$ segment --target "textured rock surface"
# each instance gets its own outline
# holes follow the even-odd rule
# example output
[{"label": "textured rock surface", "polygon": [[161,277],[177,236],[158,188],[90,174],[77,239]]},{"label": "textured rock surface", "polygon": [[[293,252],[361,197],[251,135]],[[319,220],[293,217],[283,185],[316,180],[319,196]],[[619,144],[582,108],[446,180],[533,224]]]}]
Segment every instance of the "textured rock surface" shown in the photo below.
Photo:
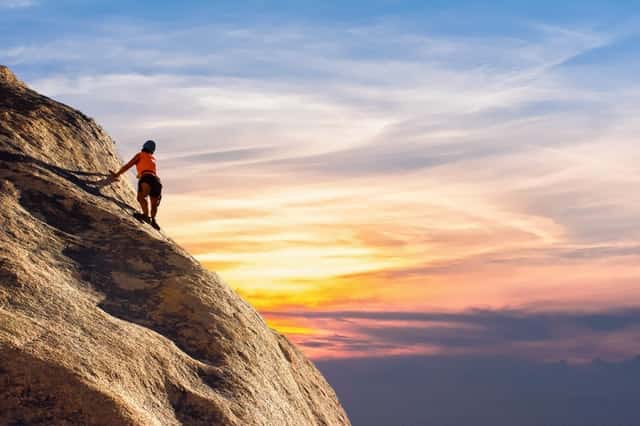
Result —
[{"label": "textured rock surface", "polygon": [[96,184],[121,164],[111,139],[95,122],[77,111],[29,90],[6,67],[0,67],[0,424],[121,425],[227,424],[232,425],[346,425],[348,420],[335,395],[320,373],[286,338],[269,329],[259,315],[214,274],[207,271],[166,236],[130,218],[135,194],[125,180],[103,188]]}]

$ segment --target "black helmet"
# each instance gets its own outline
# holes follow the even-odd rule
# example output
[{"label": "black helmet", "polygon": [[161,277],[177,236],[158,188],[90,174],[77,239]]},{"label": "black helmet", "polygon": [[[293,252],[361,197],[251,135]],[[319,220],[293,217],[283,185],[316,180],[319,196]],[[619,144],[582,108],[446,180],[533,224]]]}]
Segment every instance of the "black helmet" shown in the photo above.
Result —
[{"label": "black helmet", "polygon": [[149,152],[153,154],[155,151],[156,147],[156,143],[152,140],[147,140],[143,145],[142,149]]}]

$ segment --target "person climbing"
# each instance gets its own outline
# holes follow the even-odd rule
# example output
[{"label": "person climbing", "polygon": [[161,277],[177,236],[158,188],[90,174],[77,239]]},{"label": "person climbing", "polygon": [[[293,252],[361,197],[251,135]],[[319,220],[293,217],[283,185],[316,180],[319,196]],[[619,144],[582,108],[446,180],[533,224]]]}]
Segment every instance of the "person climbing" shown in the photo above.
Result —
[{"label": "person climbing", "polygon": [[[157,210],[161,200],[162,184],[157,174],[157,168],[154,154],[156,147],[156,142],[149,140],[143,144],[141,151],[137,154],[119,170],[111,175],[113,181],[118,180],[119,177],[135,165],[137,170],[138,188],[137,199],[142,209],[142,213],[135,212],[133,216],[142,222],[148,223],[158,231],[160,228],[156,221]],[[150,200],[151,206],[149,216],[149,205],[147,201],[148,196]]]}]

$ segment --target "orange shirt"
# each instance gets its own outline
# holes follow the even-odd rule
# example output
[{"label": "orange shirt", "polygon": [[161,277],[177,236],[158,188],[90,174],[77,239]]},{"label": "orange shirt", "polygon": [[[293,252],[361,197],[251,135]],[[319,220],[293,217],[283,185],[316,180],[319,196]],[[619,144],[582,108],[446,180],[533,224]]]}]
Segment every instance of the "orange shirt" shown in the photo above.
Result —
[{"label": "orange shirt", "polygon": [[143,174],[150,173],[157,176],[157,170],[155,157],[151,154],[143,151],[138,154],[138,159],[136,163],[137,175],[139,179]]}]

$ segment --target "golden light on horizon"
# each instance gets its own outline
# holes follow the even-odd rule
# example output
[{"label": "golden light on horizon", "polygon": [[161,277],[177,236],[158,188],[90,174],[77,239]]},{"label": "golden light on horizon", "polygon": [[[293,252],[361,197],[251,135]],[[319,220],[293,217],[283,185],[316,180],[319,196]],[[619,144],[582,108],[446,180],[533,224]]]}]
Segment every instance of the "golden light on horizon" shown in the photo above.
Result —
[{"label": "golden light on horizon", "polygon": [[[532,302],[530,295],[537,294],[537,301],[552,298],[555,305],[590,306],[604,300],[619,301],[614,290],[600,289],[598,296],[589,296],[583,289],[585,280],[602,289],[601,283],[613,277],[619,282],[629,282],[626,289],[637,291],[631,279],[638,270],[631,264],[614,271],[578,259],[549,257],[550,253],[577,250],[598,250],[597,246],[570,244],[563,227],[541,216],[528,215],[499,206],[491,196],[482,202],[473,187],[466,192],[459,188],[446,196],[439,192],[412,190],[387,191],[372,199],[366,207],[344,199],[344,195],[357,194],[360,188],[338,187],[338,199],[330,198],[331,186],[323,185],[314,193],[307,190],[297,198],[292,188],[275,196],[267,192],[248,201],[228,196],[223,202],[205,198],[198,201],[204,208],[180,224],[169,224],[171,234],[207,267],[218,272],[228,283],[260,310],[270,311],[294,307],[310,309],[379,309],[384,310],[463,309],[479,306],[518,306]],[[195,201],[186,196],[177,195],[168,208],[172,209]],[[284,330],[295,326],[274,324]]]},{"label": "golden light on horizon", "polygon": [[[292,184],[285,190],[267,191],[250,199],[228,195],[220,203],[213,198],[176,195],[168,206],[170,215],[185,205],[203,206],[196,213],[181,213],[184,220],[177,224],[168,224],[170,233],[206,266],[216,271],[231,285],[260,309],[275,309],[288,306],[325,307],[351,306],[358,303],[374,306],[392,305],[397,309],[421,305],[436,305],[449,298],[446,282],[478,280],[467,270],[462,278],[450,279],[442,274],[429,272],[452,268],[500,253],[552,246],[564,238],[562,228],[545,218],[513,212],[497,207],[492,199],[483,200],[470,188],[456,187],[447,193],[428,185],[426,190],[420,185],[395,182],[400,185],[396,190],[377,191],[374,186],[321,184],[305,185],[298,189]],[[365,206],[358,202],[364,196],[369,200]],[[479,303],[490,303],[491,298],[483,297]],[[504,303],[496,295],[494,303]]]}]

